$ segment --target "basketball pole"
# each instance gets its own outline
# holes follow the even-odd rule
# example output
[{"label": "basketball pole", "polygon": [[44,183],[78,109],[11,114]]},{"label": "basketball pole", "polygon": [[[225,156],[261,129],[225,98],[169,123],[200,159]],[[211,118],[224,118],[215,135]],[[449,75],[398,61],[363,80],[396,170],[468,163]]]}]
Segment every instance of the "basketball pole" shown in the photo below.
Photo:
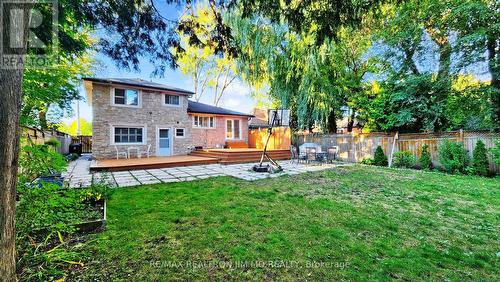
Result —
[{"label": "basketball pole", "polygon": [[[274,167],[271,171],[278,172],[283,170],[281,166],[273,159],[267,153],[267,148],[269,140],[272,135],[273,127],[275,123],[277,115],[277,111],[273,116],[273,119],[268,129],[268,134],[267,138],[262,155],[260,160],[259,165],[253,167],[253,170],[257,172],[262,172],[264,171],[264,167],[262,165],[264,158],[265,156],[268,160]],[[272,172],[268,170],[268,167],[265,167],[267,171]]]}]

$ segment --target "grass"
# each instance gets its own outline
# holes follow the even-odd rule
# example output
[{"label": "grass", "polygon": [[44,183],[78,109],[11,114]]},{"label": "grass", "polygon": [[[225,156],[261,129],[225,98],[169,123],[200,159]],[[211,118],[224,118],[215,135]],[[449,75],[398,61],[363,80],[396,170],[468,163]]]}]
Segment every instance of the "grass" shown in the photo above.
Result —
[{"label": "grass", "polygon": [[183,183],[150,185],[116,190],[108,204],[108,226],[105,232],[93,235],[92,241],[85,246],[88,254],[84,267],[70,273],[70,280],[79,279],[152,281],[167,280],[386,280],[455,280],[477,281],[496,280],[499,275],[500,178],[493,179],[361,166],[249,182],[225,177]]}]

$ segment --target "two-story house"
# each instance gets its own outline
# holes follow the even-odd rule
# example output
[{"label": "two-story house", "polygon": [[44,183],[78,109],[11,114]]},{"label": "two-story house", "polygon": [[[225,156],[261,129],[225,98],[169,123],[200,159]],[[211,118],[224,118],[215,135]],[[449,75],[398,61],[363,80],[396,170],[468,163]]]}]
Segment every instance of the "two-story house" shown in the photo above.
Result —
[{"label": "two-story house", "polygon": [[248,143],[248,122],[252,115],[188,100],[193,92],[140,79],[123,79],[83,78],[88,102],[93,109],[92,154],[94,159],[116,158],[117,151],[123,152],[130,148],[145,152],[149,149],[150,155],[156,156],[186,155],[193,147],[213,148],[223,146],[226,142],[237,140]]}]

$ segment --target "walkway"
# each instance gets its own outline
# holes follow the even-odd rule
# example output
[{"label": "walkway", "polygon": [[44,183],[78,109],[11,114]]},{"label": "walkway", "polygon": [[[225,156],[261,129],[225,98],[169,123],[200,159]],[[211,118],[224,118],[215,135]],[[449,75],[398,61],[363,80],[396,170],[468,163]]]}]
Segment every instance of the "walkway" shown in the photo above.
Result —
[{"label": "walkway", "polygon": [[268,173],[258,173],[251,170],[253,164],[248,163],[242,164],[224,165],[218,164],[200,165],[170,168],[139,170],[134,170],[114,172],[102,172],[90,173],[90,161],[88,156],[84,156],[69,165],[68,172],[64,175],[69,183],[70,187],[85,187],[89,186],[94,182],[106,182],[115,187],[126,187],[147,184],[166,183],[197,180],[220,176],[231,176],[248,181],[252,181],[266,178],[277,177],[284,175],[291,175],[308,172],[330,169],[336,167],[350,165],[342,163],[318,165],[314,164],[312,165],[300,164],[290,161],[279,161],[280,165],[284,168],[284,172],[272,174]]}]

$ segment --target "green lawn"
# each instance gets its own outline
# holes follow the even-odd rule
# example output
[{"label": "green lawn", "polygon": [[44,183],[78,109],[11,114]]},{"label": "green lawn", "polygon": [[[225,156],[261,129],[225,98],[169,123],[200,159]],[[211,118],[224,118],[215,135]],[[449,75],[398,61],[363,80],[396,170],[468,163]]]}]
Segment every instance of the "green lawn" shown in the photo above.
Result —
[{"label": "green lawn", "polygon": [[84,268],[72,272],[68,278],[81,279],[150,281],[155,280],[246,280],[388,280],[494,280],[499,278],[500,242],[500,178],[493,179],[371,167],[354,166],[335,170],[250,182],[224,177],[184,183],[154,185],[116,189],[108,205],[108,225],[106,231],[92,236],[84,248],[88,254]]}]

